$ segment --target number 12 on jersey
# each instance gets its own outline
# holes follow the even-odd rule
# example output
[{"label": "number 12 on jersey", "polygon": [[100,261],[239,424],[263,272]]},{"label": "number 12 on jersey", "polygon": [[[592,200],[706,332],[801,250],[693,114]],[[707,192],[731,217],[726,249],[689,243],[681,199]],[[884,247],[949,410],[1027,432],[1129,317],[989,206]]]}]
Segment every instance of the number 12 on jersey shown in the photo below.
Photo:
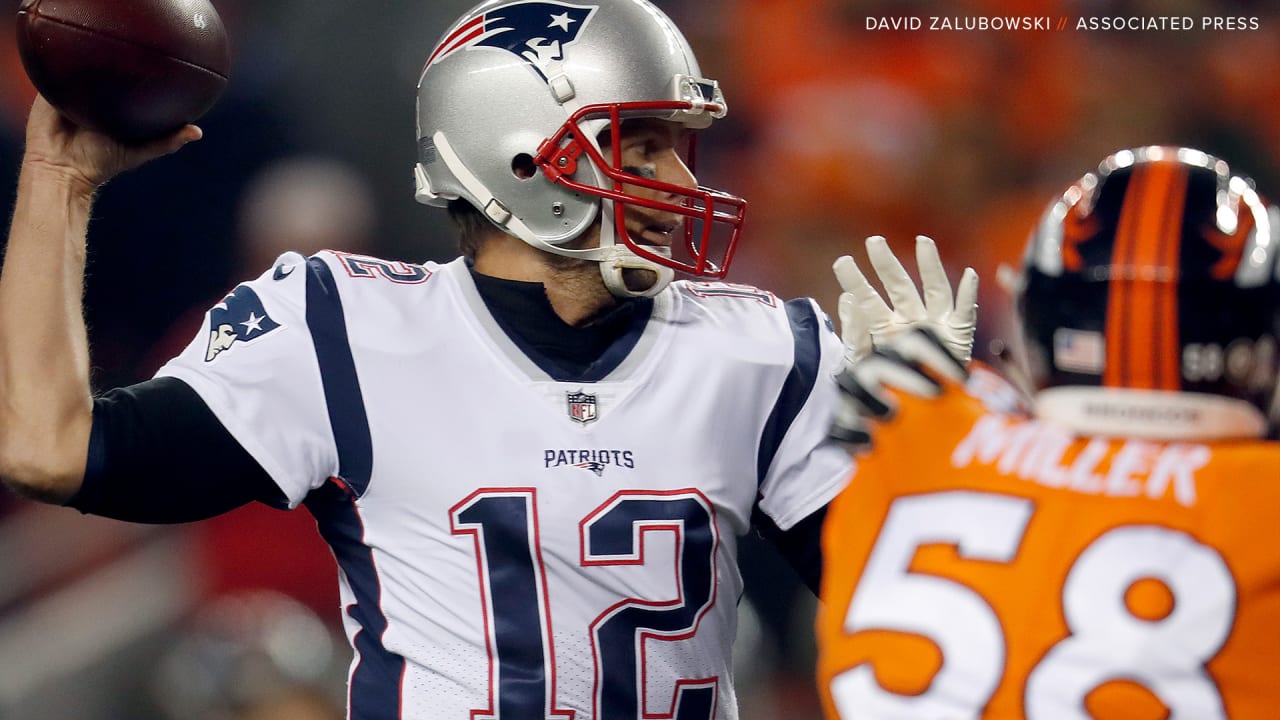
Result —
[{"label": "number 12 on jersey", "polygon": [[[1182,532],[1157,525],[1120,525],[1100,535],[1075,559],[1062,588],[1062,608],[1069,634],[1045,653],[1028,675],[1023,702],[1027,720],[1088,720],[1085,695],[1109,680],[1125,680],[1141,684],[1169,708],[1172,717],[1211,720],[1226,717],[1219,690],[1205,668],[1230,635],[1236,590],[1234,580],[1219,553]],[[842,719],[979,718],[1006,673],[1006,634],[988,599],[956,580],[911,570],[911,563],[921,545],[953,544],[960,559],[998,563],[1014,562],[1035,508],[1026,498],[970,491],[948,491],[899,498],[893,502],[844,616],[843,629],[847,634],[886,629],[932,639],[942,653],[942,665],[925,691],[915,696],[890,692],[877,682],[871,663],[863,663],[833,676],[829,691]],[[1173,596],[1173,610],[1156,621],[1134,616],[1126,607],[1124,595],[1133,584],[1148,577],[1161,581]]]},{"label": "number 12 on jersey", "polygon": [[[590,623],[595,664],[594,717],[602,720],[652,717],[643,708],[643,644],[650,639],[679,640],[693,635],[703,614],[715,603],[715,558],[719,542],[710,502],[697,491],[622,491],[591,512],[579,524],[582,572],[607,572],[608,566],[644,564],[644,540],[648,531],[668,531],[676,534],[678,596],[665,603],[622,597]],[[491,707],[472,711],[472,719],[497,718],[504,720],[570,720],[574,712],[556,708],[555,658],[550,626],[550,603],[544,570],[536,506],[535,488],[508,488],[476,491],[451,510],[453,534],[474,536],[490,654]],[[717,679],[678,680],[671,704],[673,720],[711,720],[717,704]]]}]

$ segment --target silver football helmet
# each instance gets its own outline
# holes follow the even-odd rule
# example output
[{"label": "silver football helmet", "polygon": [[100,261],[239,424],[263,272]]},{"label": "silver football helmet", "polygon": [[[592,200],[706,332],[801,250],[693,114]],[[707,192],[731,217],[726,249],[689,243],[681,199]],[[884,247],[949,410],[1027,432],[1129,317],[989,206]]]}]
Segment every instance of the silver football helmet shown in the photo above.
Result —
[{"label": "silver football helmet", "polygon": [[[488,0],[469,11],[446,32],[427,61],[418,85],[416,199],[440,207],[455,199],[467,200],[507,233],[549,253],[599,262],[606,286],[618,296],[655,295],[681,270],[699,277],[724,278],[742,227],[746,201],[714,189],[682,187],[623,170],[617,144],[607,158],[598,140],[607,130],[616,139],[623,119],[646,117],[678,122],[690,129],[704,129],[728,110],[717,82],[703,78],[691,48],[671,20],[647,0],[601,0],[580,4],[546,0]],[[669,248],[636,242],[625,229],[624,218],[627,203],[684,217],[684,247]],[[634,267],[655,272],[658,282],[641,290],[628,289],[621,272]],[[591,227],[600,215],[600,247],[576,248],[568,245]],[[645,188],[670,202],[625,192],[624,185]]]}]

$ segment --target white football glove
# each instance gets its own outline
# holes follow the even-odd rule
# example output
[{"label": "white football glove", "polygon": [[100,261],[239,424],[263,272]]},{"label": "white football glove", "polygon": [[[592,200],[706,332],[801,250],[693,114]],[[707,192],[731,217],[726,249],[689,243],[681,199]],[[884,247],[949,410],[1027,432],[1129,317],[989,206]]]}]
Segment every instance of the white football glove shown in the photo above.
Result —
[{"label": "white football glove", "polygon": [[976,325],[978,277],[973,268],[966,268],[954,297],[934,241],[926,236],[917,236],[916,256],[923,287],[923,302],[915,284],[881,235],[866,238],[868,256],[892,304],[887,304],[868,281],[850,256],[842,256],[835,261],[833,269],[843,291],[839,298],[838,307],[846,366],[861,360],[911,328],[920,327],[929,329],[958,360],[965,364],[971,359]]}]

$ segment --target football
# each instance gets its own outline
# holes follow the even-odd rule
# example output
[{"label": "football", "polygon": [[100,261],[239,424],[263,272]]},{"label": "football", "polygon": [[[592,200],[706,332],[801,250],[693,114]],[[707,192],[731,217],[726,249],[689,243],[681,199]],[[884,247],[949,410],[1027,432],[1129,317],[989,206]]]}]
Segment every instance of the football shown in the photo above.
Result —
[{"label": "football", "polygon": [[224,23],[208,0],[21,0],[17,21],[17,42],[23,66],[37,90],[68,119],[82,126],[98,130],[128,144],[160,138],[199,118],[212,107],[227,85],[232,60]]}]

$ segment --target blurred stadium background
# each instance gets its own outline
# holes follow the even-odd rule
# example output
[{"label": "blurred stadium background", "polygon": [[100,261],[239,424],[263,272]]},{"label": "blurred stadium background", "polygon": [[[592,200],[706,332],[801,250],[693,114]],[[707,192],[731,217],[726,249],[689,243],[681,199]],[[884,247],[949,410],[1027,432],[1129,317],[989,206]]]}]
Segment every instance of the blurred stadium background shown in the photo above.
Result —
[{"label": "blurred stadium background", "polygon": [[[685,30],[707,73],[725,86],[732,113],[702,140],[700,180],[749,198],[748,226],[732,280],[764,286],[785,297],[811,295],[832,312],[839,290],[828,268],[840,253],[860,257],[863,237],[882,233],[907,258],[916,232],[934,236],[955,279],[966,264],[982,274],[979,358],[988,359],[987,343],[1005,333],[1007,299],[996,284],[996,266],[1017,261],[1022,241],[1049,198],[1114,150],[1148,143],[1192,145],[1223,158],[1270,190],[1280,186],[1280,12],[1273,3],[1193,0],[656,0]],[[414,88],[422,62],[450,20],[473,4],[470,0],[347,2],[336,0],[214,0],[232,35],[237,66],[228,93],[204,121],[206,138],[180,154],[121,177],[103,191],[93,226],[87,289],[95,381],[101,388],[144,379],[198,332],[203,311],[238,281],[264,271],[279,249],[339,248],[413,261],[454,257],[454,240],[444,214],[413,203]],[[341,637],[334,568],[306,513],[247,508],[212,521],[171,528],[133,526],[27,504],[0,493],[0,719],[158,720],[268,717],[287,720],[334,718],[348,654]],[[742,717],[817,718],[810,671],[813,600],[767,546],[750,539],[742,547],[747,590],[740,648]],[[1260,28],[1247,31],[890,32],[866,30],[866,17],[1010,15],[1253,17]],[[12,41],[15,3],[0,18],[0,203],[10,208],[31,90]]]}]

